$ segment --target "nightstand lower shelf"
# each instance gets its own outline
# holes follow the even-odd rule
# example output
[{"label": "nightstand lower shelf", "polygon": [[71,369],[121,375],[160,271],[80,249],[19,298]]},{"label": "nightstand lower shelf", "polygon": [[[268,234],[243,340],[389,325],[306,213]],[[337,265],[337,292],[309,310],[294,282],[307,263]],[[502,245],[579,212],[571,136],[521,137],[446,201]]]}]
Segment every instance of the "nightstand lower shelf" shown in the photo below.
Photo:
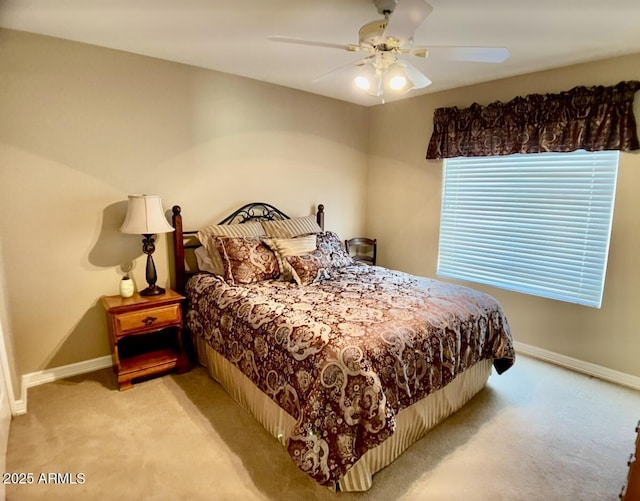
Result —
[{"label": "nightstand lower shelf", "polygon": [[182,372],[188,369],[188,362],[185,356],[177,353],[170,349],[162,349],[127,358],[121,359],[117,375],[118,383],[122,391],[131,388],[133,379],[142,378],[159,373],[163,373],[171,370],[177,368],[178,372]]}]

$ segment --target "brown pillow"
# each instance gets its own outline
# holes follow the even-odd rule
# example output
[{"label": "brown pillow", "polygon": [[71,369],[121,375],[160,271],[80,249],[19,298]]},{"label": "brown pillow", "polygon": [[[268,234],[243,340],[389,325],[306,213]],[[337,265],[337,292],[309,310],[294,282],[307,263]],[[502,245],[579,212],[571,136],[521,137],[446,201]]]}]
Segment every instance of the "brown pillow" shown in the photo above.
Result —
[{"label": "brown pillow", "polygon": [[329,255],[321,249],[316,249],[313,252],[296,256],[290,256],[283,258],[288,262],[292,269],[292,274],[296,283],[301,286],[307,285],[321,281],[330,278],[330,271],[332,267]]},{"label": "brown pillow", "polygon": [[206,249],[210,256],[215,274],[224,276],[224,270],[221,256],[213,244],[211,238],[213,236],[242,237],[258,236],[265,235],[265,233],[260,222],[247,222],[241,224],[219,225],[210,225],[205,227],[198,231],[197,237],[202,245]]},{"label": "brown pillow", "polygon": [[260,237],[227,237],[211,236],[212,242],[222,260],[225,281],[233,285],[240,284],[248,284],[276,278],[279,274],[278,262],[274,253],[262,243]]}]

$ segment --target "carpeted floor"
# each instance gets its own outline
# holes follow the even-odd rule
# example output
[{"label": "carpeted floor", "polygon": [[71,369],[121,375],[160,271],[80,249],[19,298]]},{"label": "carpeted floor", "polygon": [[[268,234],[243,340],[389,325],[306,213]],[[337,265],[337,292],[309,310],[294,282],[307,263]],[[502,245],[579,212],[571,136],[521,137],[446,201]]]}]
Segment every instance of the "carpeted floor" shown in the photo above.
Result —
[{"label": "carpeted floor", "polygon": [[[182,375],[171,375],[146,381],[125,392],[118,392],[112,371],[106,370],[33,388],[28,393],[28,414],[14,418],[11,428],[6,461],[7,472],[34,473],[33,485],[6,485],[7,500],[16,501],[37,499],[58,500],[326,500],[533,500],[616,500],[627,473],[626,462],[635,442],[635,427],[640,417],[640,393],[521,356],[514,367],[502,376],[492,375],[486,388],[458,413],[448,419],[374,477],[373,489],[365,493],[333,493],[316,485],[294,466],[285,449],[224,393],[201,367]],[[37,483],[49,473],[66,484]]]}]

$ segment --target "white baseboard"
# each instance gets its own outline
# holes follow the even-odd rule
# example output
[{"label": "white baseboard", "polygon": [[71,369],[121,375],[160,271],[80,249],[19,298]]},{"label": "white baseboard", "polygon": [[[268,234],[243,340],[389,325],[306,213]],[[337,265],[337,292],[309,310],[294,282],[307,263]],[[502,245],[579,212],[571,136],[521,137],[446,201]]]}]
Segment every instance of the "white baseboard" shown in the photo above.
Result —
[{"label": "white baseboard", "polygon": [[112,357],[109,355],[93,359],[63,366],[25,374],[21,377],[21,398],[14,401],[13,411],[16,416],[27,413],[27,390],[32,387],[62,379],[95,371],[110,367],[113,365]]},{"label": "white baseboard", "polygon": [[[514,346],[517,352],[560,366],[604,380],[640,391],[640,377],[630,375],[601,366],[515,341]],[[12,408],[15,416],[27,413],[27,390],[32,387],[73,376],[79,375],[110,367],[114,364],[110,355],[59,367],[30,373],[22,375],[21,398],[14,401]]]},{"label": "white baseboard", "polygon": [[591,376],[637,390],[640,390],[640,377],[634,376],[607,368],[602,366],[583,361],[522,343],[514,341],[514,346],[517,352],[560,366]]}]

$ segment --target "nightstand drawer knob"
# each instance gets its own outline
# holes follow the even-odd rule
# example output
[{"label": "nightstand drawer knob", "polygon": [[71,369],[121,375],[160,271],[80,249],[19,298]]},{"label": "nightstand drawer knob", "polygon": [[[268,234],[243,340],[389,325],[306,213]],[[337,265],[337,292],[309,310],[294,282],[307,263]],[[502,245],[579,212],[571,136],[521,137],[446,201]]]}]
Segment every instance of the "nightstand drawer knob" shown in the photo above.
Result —
[{"label": "nightstand drawer knob", "polygon": [[144,319],[141,321],[145,324],[144,325],[148,326],[154,323],[157,319],[157,317],[149,316]]}]

